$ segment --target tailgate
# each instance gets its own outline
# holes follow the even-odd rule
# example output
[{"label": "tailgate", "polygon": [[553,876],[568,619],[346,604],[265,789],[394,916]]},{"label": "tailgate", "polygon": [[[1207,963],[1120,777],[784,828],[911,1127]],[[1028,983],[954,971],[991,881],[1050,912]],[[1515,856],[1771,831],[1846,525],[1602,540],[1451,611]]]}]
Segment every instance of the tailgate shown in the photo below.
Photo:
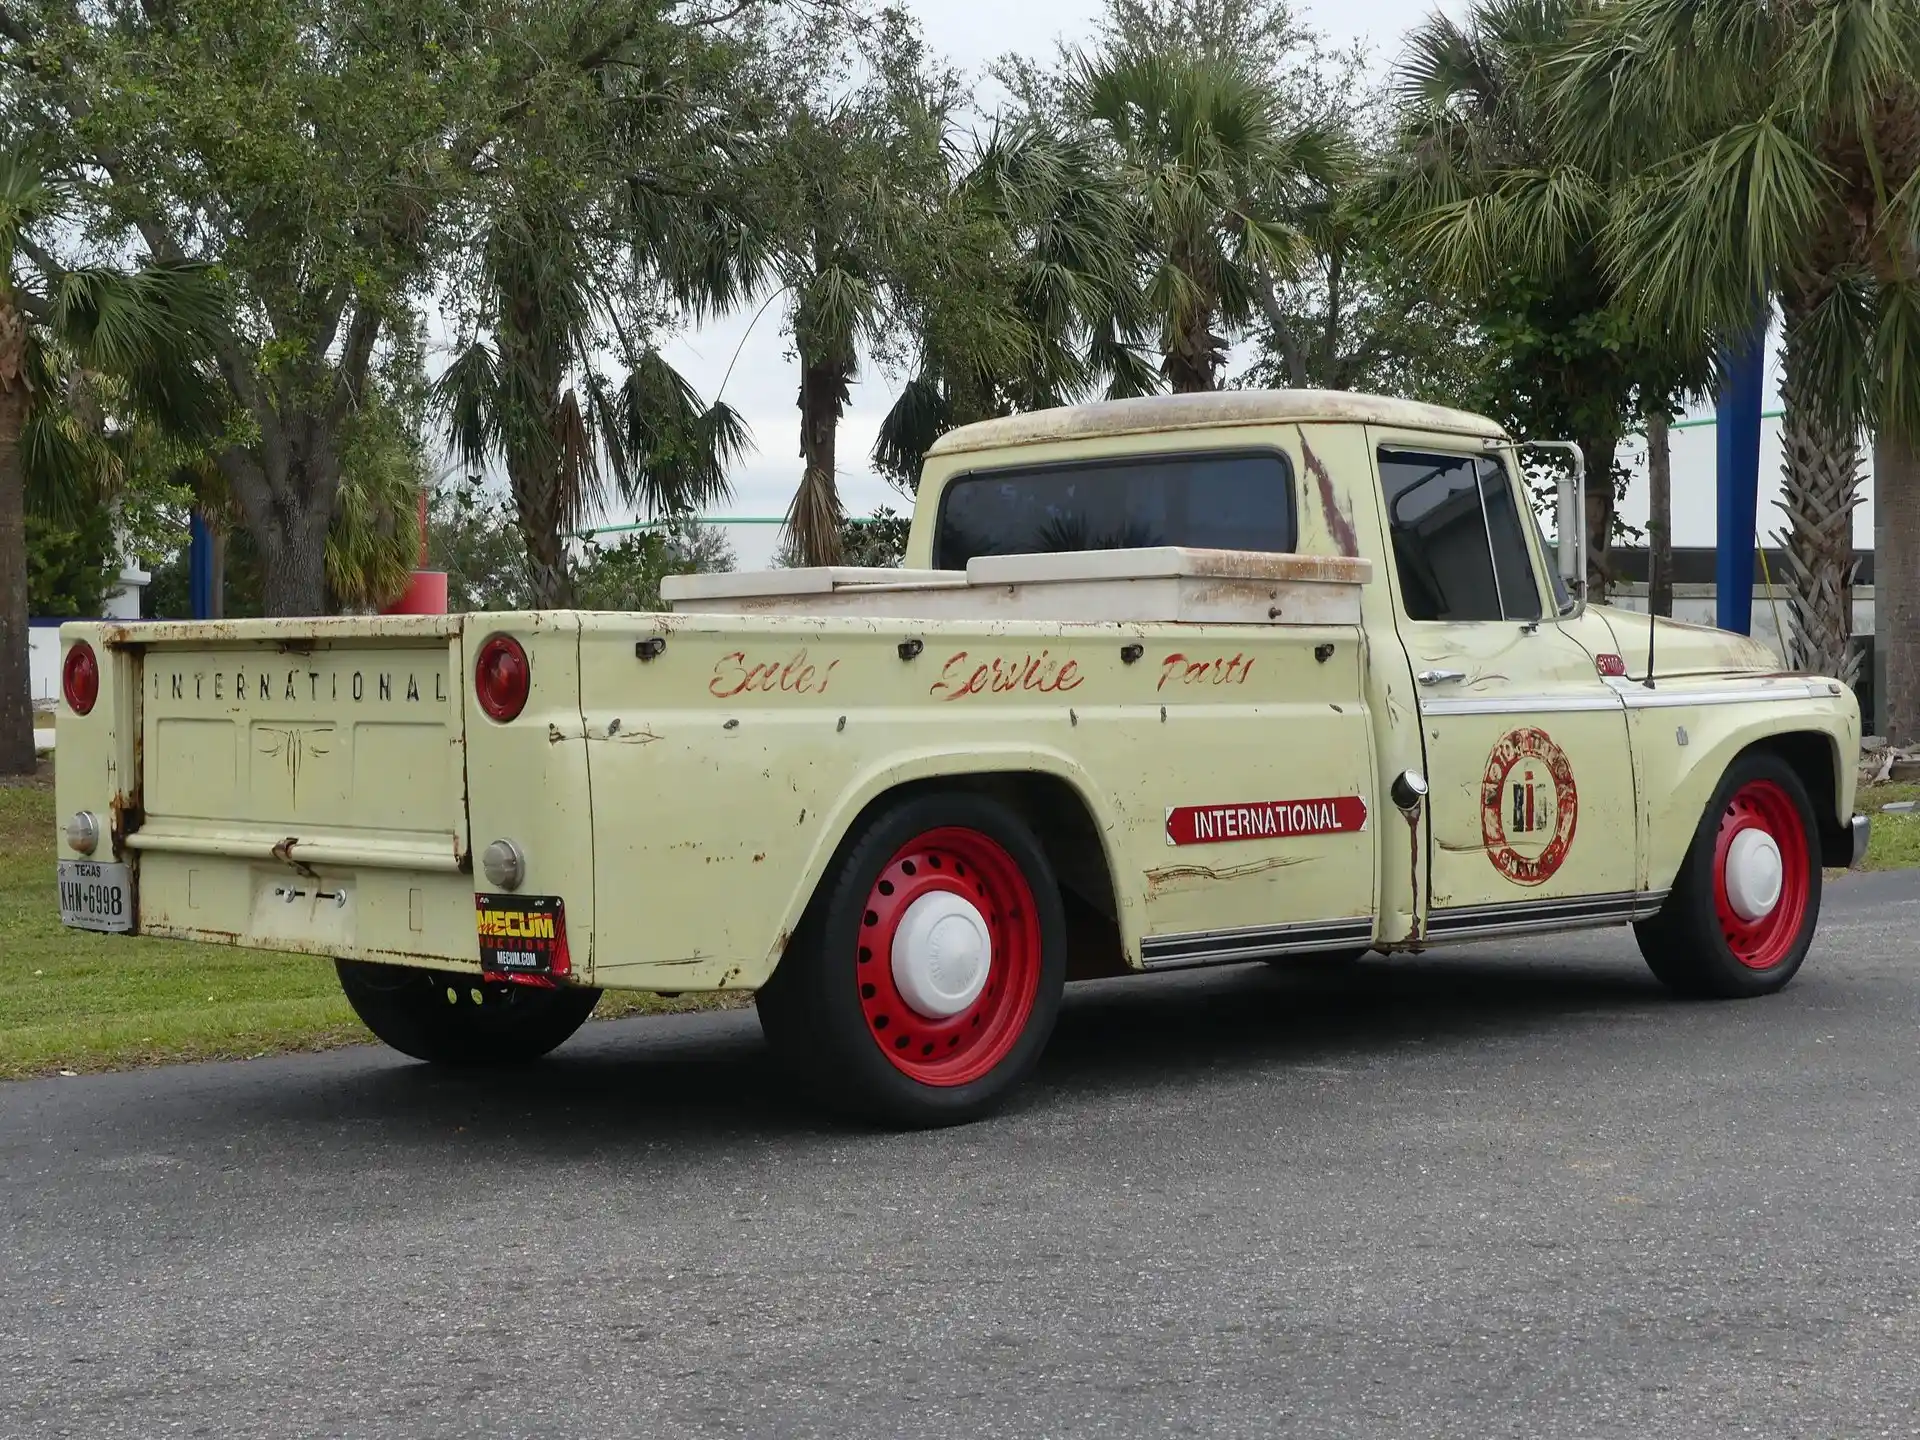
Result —
[{"label": "tailgate", "polygon": [[305,860],[402,864],[430,870],[458,871],[467,854],[458,622],[438,622],[434,633],[360,634],[334,639],[309,634],[272,641],[145,640],[140,670],[144,821],[129,841],[134,849],[272,858],[281,853]]},{"label": "tailgate", "polygon": [[433,616],[147,625],[108,639],[139,699],[129,718],[138,736],[139,810],[129,817],[124,846],[139,855],[138,913],[146,933],[368,956],[472,958],[475,943],[467,825],[460,619]]}]

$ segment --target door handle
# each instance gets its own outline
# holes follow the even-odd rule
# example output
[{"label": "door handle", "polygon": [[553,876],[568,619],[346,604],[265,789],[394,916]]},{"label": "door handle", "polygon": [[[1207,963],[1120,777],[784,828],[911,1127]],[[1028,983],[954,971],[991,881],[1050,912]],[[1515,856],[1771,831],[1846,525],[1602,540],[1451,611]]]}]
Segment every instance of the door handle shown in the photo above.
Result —
[{"label": "door handle", "polygon": [[1420,684],[1430,686],[1463,681],[1466,677],[1463,671],[1429,669],[1418,673],[1417,678]]}]

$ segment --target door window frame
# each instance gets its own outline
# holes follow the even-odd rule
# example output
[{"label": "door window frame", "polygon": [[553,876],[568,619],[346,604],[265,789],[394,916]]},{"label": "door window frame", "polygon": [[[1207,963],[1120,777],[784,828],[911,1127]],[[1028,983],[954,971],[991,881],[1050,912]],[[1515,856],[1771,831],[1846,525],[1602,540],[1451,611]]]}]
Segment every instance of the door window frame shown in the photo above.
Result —
[{"label": "door window frame", "polygon": [[[1517,510],[1531,582],[1539,609],[1537,616],[1507,616],[1500,578],[1500,564],[1493,542],[1484,481],[1478,468],[1482,460],[1495,464],[1503,477],[1510,498],[1517,507],[1530,504],[1507,458],[1511,448],[1502,441],[1463,447],[1456,436],[1433,441],[1419,436],[1375,432],[1370,438],[1374,488],[1387,549],[1382,563],[1391,573],[1391,587],[1399,622],[1417,625],[1491,624],[1536,625],[1565,618],[1551,589],[1543,589],[1538,523],[1529,524],[1524,517],[1532,512]],[[1494,593],[1502,611],[1500,618],[1467,619],[1415,619],[1408,612],[1393,542],[1393,518],[1386,497],[1380,459],[1387,452],[1466,460],[1473,463],[1484,532],[1487,536]]]}]

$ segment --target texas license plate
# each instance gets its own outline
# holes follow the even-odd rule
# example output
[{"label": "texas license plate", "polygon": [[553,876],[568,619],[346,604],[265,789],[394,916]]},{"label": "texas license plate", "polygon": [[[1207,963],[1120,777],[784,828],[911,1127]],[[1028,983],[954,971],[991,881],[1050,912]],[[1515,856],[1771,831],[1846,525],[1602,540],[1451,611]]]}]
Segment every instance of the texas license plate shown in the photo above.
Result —
[{"label": "texas license plate", "polygon": [[527,980],[539,985],[572,975],[562,897],[475,893],[480,955],[483,972],[492,977]]},{"label": "texas license plate", "polygon": [[132,931],[134,924],[131,870],[125,862],[57,861],[57,872],[60,916],[62,923],[70,927],[116,933]]}]

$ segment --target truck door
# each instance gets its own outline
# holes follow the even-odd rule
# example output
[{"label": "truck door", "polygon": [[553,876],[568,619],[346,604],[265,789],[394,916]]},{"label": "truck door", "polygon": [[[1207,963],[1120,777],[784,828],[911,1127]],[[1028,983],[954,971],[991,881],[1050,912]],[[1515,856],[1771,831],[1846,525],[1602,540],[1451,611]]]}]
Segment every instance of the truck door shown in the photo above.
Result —
[{"label": "truck door", "polygon": [[1429,874],[1426,935],[1433,939],[1612,921],[1636,913],[1636,807],[1625,710],[1578,631],[1580,619],[1563,619],[1521,487],[1499,454],[1420,439],[1376,436],[1376,465],[1390,545],[1396,627],[1415,679],[1429,783]]}]

